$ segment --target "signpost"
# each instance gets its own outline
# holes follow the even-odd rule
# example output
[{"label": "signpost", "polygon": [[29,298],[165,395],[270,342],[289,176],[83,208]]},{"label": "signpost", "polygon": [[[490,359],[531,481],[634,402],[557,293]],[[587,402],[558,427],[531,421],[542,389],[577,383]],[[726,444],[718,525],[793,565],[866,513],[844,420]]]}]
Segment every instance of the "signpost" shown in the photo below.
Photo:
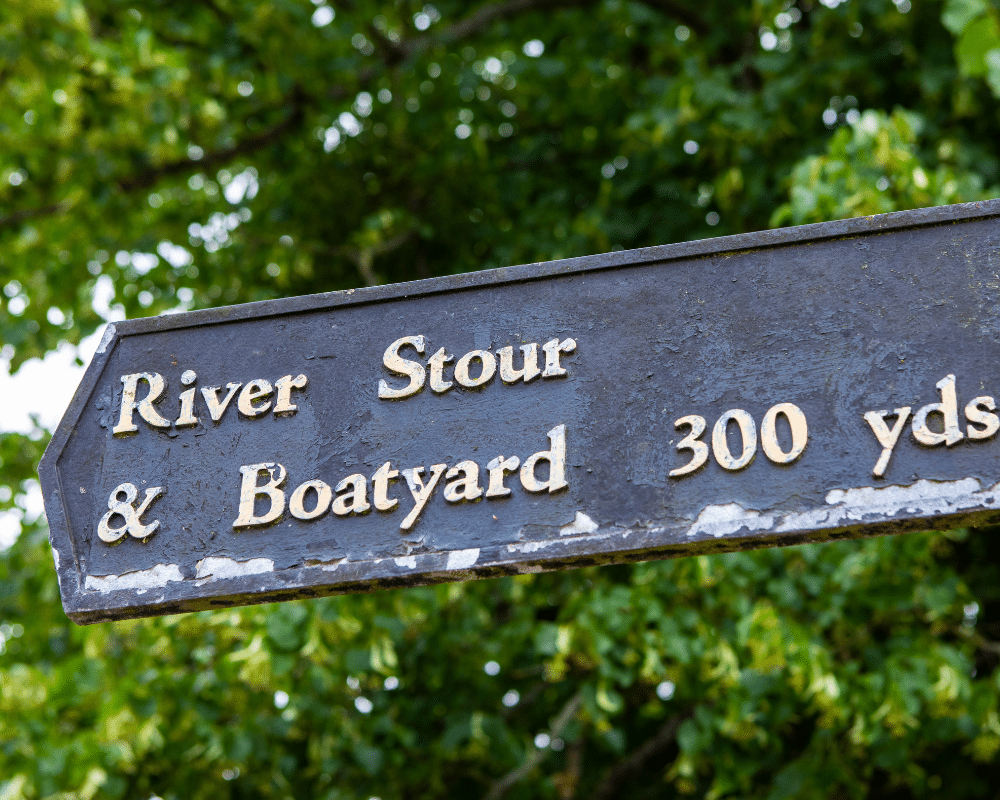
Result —
[{"label": "signpost", "polygon": [[111,324],[39,467],[64,608],[81,623],[435,582],[853,537],[1000,520],[1000,201],[995,200],[580,258],[396,285],[260,303]]}]

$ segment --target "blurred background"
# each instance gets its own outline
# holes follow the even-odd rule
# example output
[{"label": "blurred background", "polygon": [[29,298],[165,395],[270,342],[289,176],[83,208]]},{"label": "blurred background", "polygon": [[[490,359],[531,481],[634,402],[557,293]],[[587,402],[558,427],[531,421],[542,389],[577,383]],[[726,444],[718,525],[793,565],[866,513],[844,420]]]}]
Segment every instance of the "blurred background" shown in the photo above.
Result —
[{"label": "blurred background", "polygon": [[1000,530],[959,530],[413,589],[78,628],[61,610],[34,468],[106,321],[435,276],[1000,195],[1000,7],[995,0],[700,0],[504,0],[423,4],[406,0],[4,0],[0,19],[0,799],[31,798],[670,798],[1000,798]]}]

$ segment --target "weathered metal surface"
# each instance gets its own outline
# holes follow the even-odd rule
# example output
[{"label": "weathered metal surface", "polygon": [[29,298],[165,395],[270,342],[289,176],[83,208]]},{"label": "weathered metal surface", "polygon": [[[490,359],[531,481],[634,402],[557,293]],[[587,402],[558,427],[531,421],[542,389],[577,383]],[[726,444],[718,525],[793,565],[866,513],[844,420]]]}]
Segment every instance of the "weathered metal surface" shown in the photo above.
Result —
[{"label": "weathered metal surface", "polygon": [[39,468],[64,606],[73,620],[88,622],[432,582],[822,540],[1000,519],[1000,446],[995,398],[1000,392],[1000,200],[538,264],[439,279],[124,322],[110,327]]}]

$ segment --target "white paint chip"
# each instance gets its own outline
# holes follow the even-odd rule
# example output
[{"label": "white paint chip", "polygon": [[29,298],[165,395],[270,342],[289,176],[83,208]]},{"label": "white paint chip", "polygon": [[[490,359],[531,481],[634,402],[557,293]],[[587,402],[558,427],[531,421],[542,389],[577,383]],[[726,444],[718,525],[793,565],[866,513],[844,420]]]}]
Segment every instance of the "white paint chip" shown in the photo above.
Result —
[{"label": "white paint chip", "polygon": [[862,487],[830,490],[825,499],[829,507],[794,513],[766,513],[746,509],[735,503],[706,506],[688,530],[687,535],[709,534],[716,537],[759,530],[769,530],[777,533],[839,527],[850,523],[887,520],[903,514],[929,517],[991,506],[1000,507],[1000,482],[985,490],[975,477],[951,481],[920,480],[909,486]]},{"label": "white paint chip", "polygon": [[718,538],[745,529],[749,531],[772,528],[774,523],[774,516],[767,514],[763,515],[759,512],[745,509],[737,503],[730,503],[721,505],[711,505],[704,508],[687,533],[690,537],[702,533],[706,533]]},{"label": "white paint chip", "polygon": [[577,512],[573,522],[560,528],[560,536],[565,536],[596,533],[599,528],[599,524],[583,512]]},{"label": "white paint chip", "polygon": [[[833,489],[826,495],[826,502],[831,505],[845,507],[856,519],[858,513],[871,514],[894,515],[902,511],[913,513],[941,513],[981,504],[981,499],[972,500],[973,496],[980,493],[981,485],[977,479],[967,478],[949,482],[939,482],[920,480],[910,486],[862,487],[851,489]],[[995,494],[997,487],[995,486],[986,494]]]},{"label": "white paint chip", "polygon": [[416,557],[411,555],[411,556],[398,557],[394,558],[394,562],[399,567],[404,567],[410,569],[416,569]]},{"label": "white paint chip", "polygon": [[85,584],[86,590],[96,590],[104,593],[128,589],[145,590],[164,587],[170,581],[183,581],[184,579],[177,564],[159,564],[149,569],[119,575],[97,576],[88,575]]},{"label": "white paint chip", "polygon": [[209,578],[213,580],[225,579],[243,576],[260,574],[274,571],[274,561],[266,558],[256,558],[242,562],[226,557],[208,557],[197,562],[197,568],[196,579],[204,579]]},{"label": "white paint chip", "polygon": [[557,542],[550,540],[539,540],[537,541],[532,541],[515,543],[507,545],[508,552],[531,553],[544,549]]},{"label": "white paint chip", "polygon": [[468,549],[449,552],[446,568],[450,570],[467,569],[473,566],[479,558],[480,552],[479,548]]}]

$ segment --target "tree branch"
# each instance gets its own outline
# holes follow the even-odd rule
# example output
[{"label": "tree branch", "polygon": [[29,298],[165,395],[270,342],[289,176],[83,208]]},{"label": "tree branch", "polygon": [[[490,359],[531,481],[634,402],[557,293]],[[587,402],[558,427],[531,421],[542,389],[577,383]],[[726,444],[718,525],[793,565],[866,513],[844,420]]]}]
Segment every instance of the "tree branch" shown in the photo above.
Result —
[{"label": "tree branch", "polygon": [[[518,767],[494,783],[490,791],[486,796],[486,800],[498,800],[512,786],[530,774],[541,761],[545,759],[551,751],[547,748],[543,749],[536,747],[530,751],[524,762]],[[557,738],[570,722],[582,703],[582,692],[577,692],[567,703],[552,723],[549,734],[551,739]]]},{"label": "tree branch", "polygon": [[964,634],[977,648],[1000,656],[1000,642],[994,642],[986,638],[977,632],[973,631]]},{"label": "tree branch", "polygon": [[707,35],[711,30],[710,26],[697,14],[674,0],[638,0],[647,6],[675,18],[700,35]]},{"label": "tree branch", "polygon": [[456,22],[434,35],[427,35],[402,41],[394,48],[408,56],[415,55],[437,44],[452,42],[480,32],[494,22],[524,12],[548,10],[563,7],[582,7],[595,4],[598,0],[505,0],[505,2],[486,4],[465,18]]},{"label": "tree branch", "polygon": [[368,24],[368,31],[376,46],[383,55],[383,60],[387,66],[391,67],[395,66],[404,60],[409,54],[408,50],[404,47],[402,43],[393,41],[373,24]]},{"label": "tree branch", "polygon": [[29,219],[60,213],[68,209],[72,204],[69,200],[64,200],[46,206],[16,211],[4,216],[0,217],[0,230],[19,224]]},{"label": "tree branch", "polygon": [[445,29],[437,38],[446,41],[463,38],[482,30],[497,20],[512,16],[522,12],[544,10],[562,6],[567,7],[589,5],[595,0],[506,0],[506,2],[496,3],[485,5],[469,16]]},{"label": "tree branch", "polygon": [[592,800],[609,800],[617,795],[620,787],[644,767],[652,759],[658,755],[674,741],[678,729],[683,721],[693,715],[689,713],[684,715],[677,715],[667,720],[657,733],[624,759],[606,770],[592,796]]},{"label": "tree branch", "polygon": [[238,142],[231,147],[208,153],[196,160],[189,158],[165,163],[150,168],[132,176],[120,179],[117,184],[121,190],[127,192],[151,186],[161,178],[186,172],[194,169],[209,168],[228,161],[238,156],[253,152],[267,146],[284,134],[300,124],[304,116],[301,99],[297,90],[291,98],[291,109],[285,118],[267,130]]},{"label": "tree branch", "polygon": [[411,229],[398,234],[373,246],[365,247],[355,247],[345,246],[333,248],[330,252],[345,256],[354,262],[366,286],[374,286],[379,285],[379,281],[373,270],[374,259],[379,256],[394,251],[414,237],[416,231]]}]

